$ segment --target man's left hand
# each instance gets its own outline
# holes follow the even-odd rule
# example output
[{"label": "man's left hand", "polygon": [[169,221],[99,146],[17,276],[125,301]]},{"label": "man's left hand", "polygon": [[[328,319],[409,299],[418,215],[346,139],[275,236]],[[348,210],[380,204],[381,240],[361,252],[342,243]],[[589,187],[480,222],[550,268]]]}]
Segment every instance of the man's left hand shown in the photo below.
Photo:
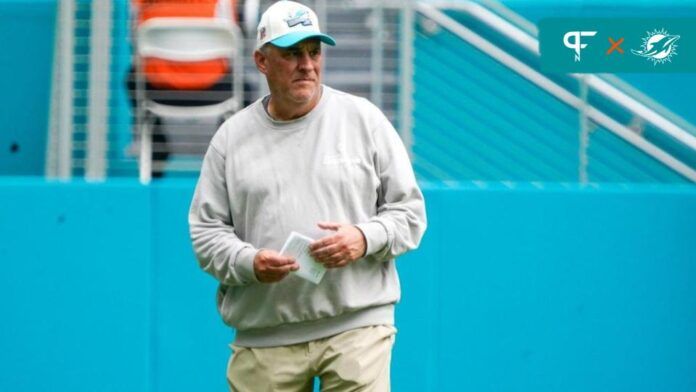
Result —
[{"label": "man's left hand", "polygon": [[332,222],[319,222],[318,225],[321,229],[335,231],[335,234],[330,235],[313,242],[310,246],[310,254],[317,262],[321,263],[327,268],[338,268],[343,267],[365,255],[366,247],[366,241],[364,235],[355,225],[343,224]]}]

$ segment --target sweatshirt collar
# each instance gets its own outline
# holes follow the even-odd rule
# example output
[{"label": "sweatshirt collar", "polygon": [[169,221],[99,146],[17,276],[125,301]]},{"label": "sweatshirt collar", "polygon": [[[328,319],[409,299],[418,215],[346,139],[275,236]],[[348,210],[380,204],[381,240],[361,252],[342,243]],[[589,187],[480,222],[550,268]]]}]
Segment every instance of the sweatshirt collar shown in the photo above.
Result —
[{"label": "sweatshirt collar", "polygon": [[257,101],[256,113],[261,117],[262,122],[271,128],[279,130],[294,130],[304,126],[323,111],[331,89],[322,84],[321,87],[321,96],[316,106],[309,112],[303,116],[296,119],[284,121],[273,119],[267,111],[264,102],[266,102],[270,99],[270,95],[266,95],[261,99]]}]

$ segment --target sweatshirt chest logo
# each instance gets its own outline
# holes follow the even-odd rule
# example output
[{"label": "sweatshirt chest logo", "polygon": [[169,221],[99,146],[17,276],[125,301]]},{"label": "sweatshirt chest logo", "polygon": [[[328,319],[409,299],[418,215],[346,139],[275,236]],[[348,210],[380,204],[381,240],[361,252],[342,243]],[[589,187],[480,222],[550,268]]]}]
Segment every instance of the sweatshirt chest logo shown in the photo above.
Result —
[{"label": "sweatshirt chest logo", "polygon": [[351,157],[344,154],[328,154],[324,156],[323,161],[322,161],[324,165],[356,165],[360,164],[360,159],[357,157]]}]

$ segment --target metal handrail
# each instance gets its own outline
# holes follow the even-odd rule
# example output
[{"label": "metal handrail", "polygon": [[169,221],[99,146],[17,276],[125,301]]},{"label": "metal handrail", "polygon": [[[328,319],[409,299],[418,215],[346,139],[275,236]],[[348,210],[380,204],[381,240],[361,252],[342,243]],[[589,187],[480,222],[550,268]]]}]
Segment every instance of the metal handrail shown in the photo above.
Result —
[{"label": "metal handrail", "polygon": [[[607,81],[594,74],[568,74],[578,80],[582,78],[589,87],[611,100],[619,104],[632,113],[639,116],[667,134],[689,147],[696,152],[696,136],[650,107],[634,98]],[[447,8],[466,12],[489,26],[537,56],[540,56],[539,44],[538,40],[527,32],[513,25],[493,12],[474,2],[455,3],[449,2],[439,2],[431,4],[438,8]]]},{"label": "metal handrail", "polygon": [[402,21],[400,29],[401,35],[399,53],[401,67],[399,77],[399,132],[410,157],[412,158],[413,144],[413,119],[412,115],[413,101],[413,71],[414,31],[415,9],[412,2],[408,1],[402,8]]},{"label": "metal handrail", "polygon": [[75,14],[75,0],[66,0],[58,3],[58,16],[62,22],[56,24],[56,51],[54,55],[54,78],[52,82],[51,103],[51,110],[49,122],[49,136],[48,140],[46,174],[48,178],[71,179],[72,173],[73,113],[72,103],[73,99],[73,93],[72,89],[74,80],[73,69],[74,64],[73,53],[75,38],[74,34]]},{"label": "metal handrail", "polygon": [[91,30],[90,39],[89,70],[88,113],[88,132],[87,165],[85,173],[86,179],[94,181],[102,181],[106,178],[107,146],[109,106],[109,86],[111,78],[110,70],[111,60],[109,53],[111,46],[111,14],[113,5],[111,0],[94,1],[91,5],[92,20],[91,25],[100,27]]},{"label": "metal handrail", "polygon": [[[657,112],[687,131],[692,135],[696,135],[696,126],[690,123],[652,99],[621,79],[611,74],[595,74],[595,76],[607,82],[627,94],[631,98],[640,102]],[[502,16],[507,20],[526,31],[527,35],[535,38],[538,37],[538,30],[535,24],[527,20],[514,12],[496,0],[482,0],[481,3],[491,10]],[[538,54],[538,45],[535,45],[533,53]],[[455,7],[461,4],[453,5],[449,5]]]},{"label": "metal handrail", "polygon": [[[593,106],[587,105],[579,98],[529,66],[462,25],[441,11],[434,5],[418,2],[416,6],[416,10],[446,29],[476,47],[567,104],[579,110],[584,107],[588,116],[596,122],[690,180],[696,182],[696,171],[690,167]],[[586,75],[588,86],[593,87],[615,101],[620,103],[632,112],[642,116],[659,128],[696,150],[696,138],[654,111],[593,75]],[[469,12],[502,33],[529,48],[535,43],[538,52],[538,41],[493,13],[474,3],[457,3],[456,8]]]}]

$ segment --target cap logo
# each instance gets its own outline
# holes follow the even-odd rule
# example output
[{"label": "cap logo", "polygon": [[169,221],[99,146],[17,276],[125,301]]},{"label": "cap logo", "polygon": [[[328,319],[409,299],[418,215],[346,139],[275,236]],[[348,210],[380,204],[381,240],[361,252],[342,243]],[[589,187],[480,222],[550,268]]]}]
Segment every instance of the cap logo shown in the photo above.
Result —
[{"label": "cap logo", "polygon": [[311,26],[312,24],[308,11],[303,9],[301,9],[296,12],[294,16],[290,15],[290,18],[284,19],[289,27],[291,28],[301,24],[301,25],[306,26]]},{"label": "cap logo", "polygon": [[261,40],[265,39],[266,35],[266,28],[264,27],[262,27],[259,32],[259,39]]}]

